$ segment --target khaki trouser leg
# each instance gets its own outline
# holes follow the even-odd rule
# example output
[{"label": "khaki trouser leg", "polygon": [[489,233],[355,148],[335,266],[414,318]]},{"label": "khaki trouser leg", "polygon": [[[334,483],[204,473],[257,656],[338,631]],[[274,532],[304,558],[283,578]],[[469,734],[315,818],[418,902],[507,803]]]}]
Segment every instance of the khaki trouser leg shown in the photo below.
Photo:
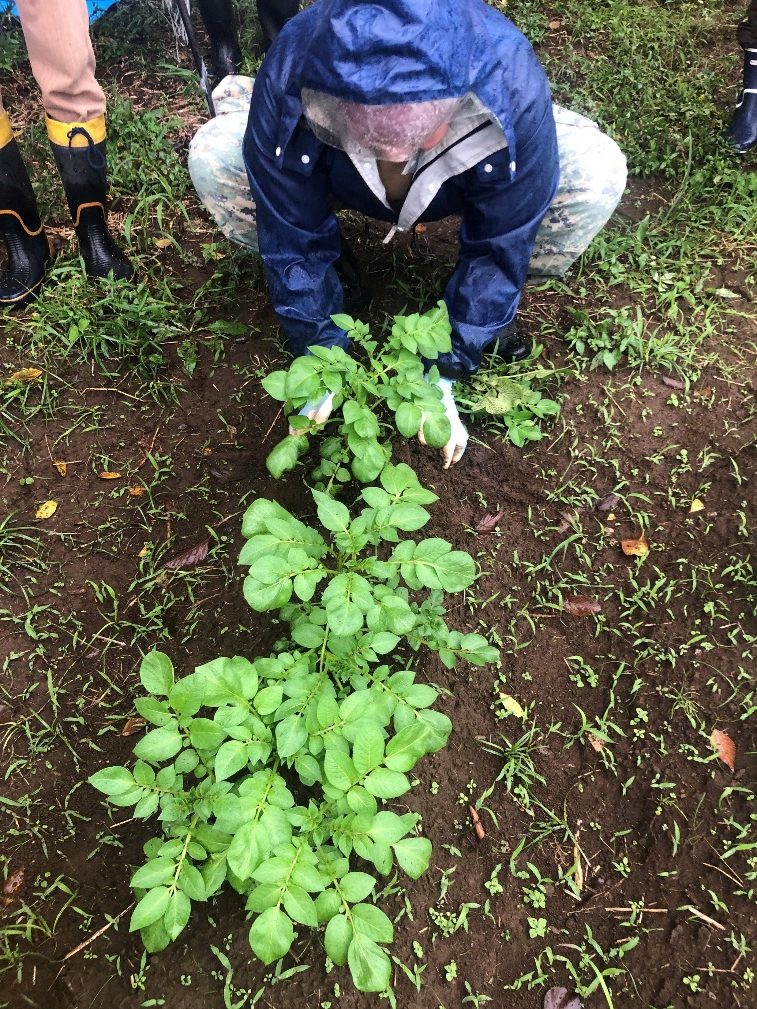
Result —
[{"label": "khaki trouser leg", "polygon": [[16,0],[33,72],[42,94],[43,105],[49,118],[62,123],[88,122],[105,115],[105,96],[95,77],[95,59],[89,33],[89,19],[85,0]]}]

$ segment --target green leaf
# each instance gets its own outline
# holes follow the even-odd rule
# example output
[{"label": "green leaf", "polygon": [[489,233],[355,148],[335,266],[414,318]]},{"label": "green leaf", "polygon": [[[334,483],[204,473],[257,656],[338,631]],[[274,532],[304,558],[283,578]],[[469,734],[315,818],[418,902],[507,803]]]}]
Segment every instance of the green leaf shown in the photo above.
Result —
[{"label": "green leaf", "polygon": [[396,736],[392,738],[387,746],[385,763],[388,768],[395,771],[404,772],[410,771],[421,757],[428,752],[429,734],[424,725],[415,720],[399,732]]},{"label": "green leaf", "polygon": [[185,860],[182,866],[178,881],[178,886],[193,900],[203,901],[207,899],[207,894],[205,882],[201,873],[194,865]]},{"label": "green leaf", "polygon": [[391,964],[387,955],[375,942],[356,933],[348,948],[348,962],[351,975],[357,989],[362,992],[383,992],[389,987],[391,976]]},{"label": "green leaf", "polygon": [[217,723],[207,718],[194,718],[191,723],[190,730],[190,739],[192,746],[199,750],[217,750],[227,738],[227,731]]},{"label": "green leaf", "polygon": [[314,927],[318,926],[318,917],[315,903],[308,893],[301,887],[291,882],[284,895],[283,902],[285,910],[293,920],[302,924]]},{"label": "green leaf", "polygon": [[276,730],[276,746],[279,758],[285,759],[297,753],[306,742],[308,734],[304,718],[294,714],[277,723]]},{"label": "green leaf", "polygon": [[145,656],[140,667],[140,680],[143,686],[149,693],[160,696],[167,696],[174,682],[174,675],[173,666],[168,656],[158,651],[152,651]]},{"label": "green leaf", "polygon": [[368,831],[369,835],[378,843],[388,846],[394,844],[406,835],[415,826],[419,819],[417,814],[408,813],[401,816],[388,810],[382,810],[375,815]]},{"label": "green leaf", "polygon": [[175,756],[182,747],[182,737],[175,723],[173,727],[169,726],[161,727],[150,731],[138,742],[133,751],[137,757],[150,763],[157,763]]},{"label": "green leaf", "polygon": [[170,939],[175,940],[185,927],[189,919],[191,911],[191,901],[185,892],[177,889],[172,895],[163,917],[163,925]]},{"label": "green leaf", "polygon": [[356,739],[352,750],[352,759],[358,776],[363,776],[378,766],[382,761],[384,754],[384,739],[383,732],[378,728],[370,726],[360,733]]},{"label": "green leaf", "polygon": [[225,781],[246,766],[248,760],[248,743],[238,740],[230,740],[222,745],[215,756],[214,769],[217,781]]},{"label": "green leaf", "polygon": [[330,784],[341,791],[346,792],[359,777],[354,764],[349,756],[334,747],[329,747],[326,752],[324,760],[324,771]]},{"label": "green leaf", "polygon": [[427,445],[433,448],[441,448],[445,446],[451,437],[451,425],[445,413],[440,408],[439,412],[427,413],[423,422],[423,435]]},{"label": "green leaf", "polygon": [[349,527],[350,521],[349,512],[345,505],[337,501],[325,493],[314,490],[312,494],[317,506],[319,520],[324,527],[333,532],[346,532]]},{"label": "green leaf", "polygon": [[89,783],[99,791],[109,796],[124,794],[133,789],[135,784],[133,775],[127,768],[120,766],[111,766],[96,772],[88,778]]},{"label": "green leaf", "polygon": [[278,370],[270,373],[262,379],[261,384],[267,393],[274,399],[280,401],[285,401],[287,397],[286,392],[286,385],[287,373],[282,370]]},{"label": "green leaf", "polygon": [[183,716],[194,715],[203,706],[205,697],[204,678],[196,673],[191,673],[178,680],[171,689],[169,695],[169,705],[176,713]]},{"label": "green leaf", "polygon": [[338,313],[331,316],[331,319],[337,327],[347,332],[351,332],[355,327],[355,320],[349,315],[342,313]]},{"label": "green leaf", "polygon": [[269,556],[262,559],[244,580],[244,596],[249,605],[255,610],[266,611],[283,607],[291,598],[293,589],[292,580],[294,573],[290,564],[281,557]]},{"label": "green leaf", "polygon": [[342,914],[338,914],[329,920],[325,933],[324,942],[326,953],[336,966],[342,966],[347,962],[349,946],[353,938],[353,929],[348,919]]},{"label": "green leaf", "polygon": [[279,479],[287,472],[294,468],[300,456],[306,452],[308,447],[308,437],[304,434],[288,435],[278,443],[268,455],[266,459],[266,468],[274,479]]},{"label": "green leaf", "polygon": [[422,416],[422,411],[416,404],[403,401],[398,408],[395,415],[396,424],[398,430],[404,437],[409,438],[413,437],[417,434],[420,427]]},{"label": "green leaf", "polygon": [[351,911],[354,930],[363,936],[378,943],[389,943],[393,941],[394,935],[394,930],[392,922],[384,912],[373,904],[361,903],[354,906]]},{"label": "green leaf", "polygon": [[236,832],[228,848],[227,857],[228,864],[234,874],[243,882],[251,876],[260,863],[260,854],[256,838],[257,824],[253,822],[245,822]]},{"label": "green leaf", "polygon": [[414,837],[401,840],[392,845],[397,862],[410,878],[417,879],[427,870],[432,852],[431,841],[426,838]]},{"label": "green leaf", "polygon": [[360,872],[349,872],[339,882],[339,887],[344,899],[352,903],[358,903],[363,901],[374,889],[376,883],[375,878],[366,873]]},{"label": "green leaf", "polygon": [[169,889],[163,885],[150,890],[138,903],[131,916],[129,932],[136,931],[150,925],[163,917],[171,896]]},{"label": "green leaf", "polygon": [[328,889],[317,895],[315,901],[319,923],[324,923],[330,921],[339,911],[342,905],[342,901],[337,892],[333,889]]},{"label": "green leaf", "polygon": [[173,860],[168,858],[157,858],[151,860],[136,870],[131,879],[130,884],[134,889],[152,889],[153,887],[166,885],[172,881],[176,870],[176,866]]},{"label": "green leaf", "polygon": [[410,784],[405,774],[382,767],[371,772],[366,778],[363,784],[370,793],[378,798],[388,799],[398,797],[409,790]]},{"label": "green leaf", "polygon": [[254,922],[249,932],[249,942],[254,953],[264,964],[268,965],[285,956],[294,941],[294,931],[292,923],[288,915],[277,907],[271,907],[263,912]]}]

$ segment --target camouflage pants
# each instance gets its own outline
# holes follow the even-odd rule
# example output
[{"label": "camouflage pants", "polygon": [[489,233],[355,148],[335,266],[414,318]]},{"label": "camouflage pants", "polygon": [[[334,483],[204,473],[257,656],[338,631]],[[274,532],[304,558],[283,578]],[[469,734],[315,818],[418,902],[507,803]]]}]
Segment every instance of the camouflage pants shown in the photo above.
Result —
[{"label": "camouflage pants", "polygon": [[[562,276],[581,254],[613,213],[624,191],[626,179],[626,161],[616,143],[600,131],[596,124],[582,116],[554,105],[560,162],[560,181],[558,191],[538,231],[529,270],[533,277]],[[246,128],[253,83],[249,77],[231,76],[221,82],[213,93],[217,116],[199,128],[190,146],[189,168],[193,183],[203,203],[227,238],[257,251],[258,247],[254,208],[242,155],[243,136]]]}]

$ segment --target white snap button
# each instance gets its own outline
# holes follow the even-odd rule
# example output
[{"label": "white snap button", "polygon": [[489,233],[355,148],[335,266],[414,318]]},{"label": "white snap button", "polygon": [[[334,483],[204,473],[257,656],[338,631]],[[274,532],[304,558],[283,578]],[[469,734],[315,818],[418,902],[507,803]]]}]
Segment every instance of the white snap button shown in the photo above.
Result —
[{"label": "white snap button", "polygon": [[310,158],[307,154],[303,154],[301,158],[302,163],[306,165],[310,163]]},{"label": "white snap button", "polygon": [[516,163],[515,161],[511,161],[509,166],[511,173],[515,173],[516,169]]},{"label": "white snap button", "polygon": [[488,163],[484,165],[484,171],[487,173],[491,173],[494,167],[490,164]]},{"label": "white snap button", "polygon": [[275,152],[275,156],[278,157],[281,155],[281,147],[277,147]]}]

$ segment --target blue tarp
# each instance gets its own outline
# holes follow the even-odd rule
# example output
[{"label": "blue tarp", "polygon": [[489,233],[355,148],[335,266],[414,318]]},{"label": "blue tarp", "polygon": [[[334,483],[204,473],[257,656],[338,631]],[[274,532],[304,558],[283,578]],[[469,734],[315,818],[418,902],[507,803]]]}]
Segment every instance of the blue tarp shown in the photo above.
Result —
[{"label": "blue tarp", "polygon": [[[115,4],[118,0],[87,0],[87,4],[90,14],[90,19],[94,21],[109,8]],[[17,14],[15,5],[11,4],[9,13]],[[5,13],[5,8],[7,5],[0,2],[0,12]]]}]

